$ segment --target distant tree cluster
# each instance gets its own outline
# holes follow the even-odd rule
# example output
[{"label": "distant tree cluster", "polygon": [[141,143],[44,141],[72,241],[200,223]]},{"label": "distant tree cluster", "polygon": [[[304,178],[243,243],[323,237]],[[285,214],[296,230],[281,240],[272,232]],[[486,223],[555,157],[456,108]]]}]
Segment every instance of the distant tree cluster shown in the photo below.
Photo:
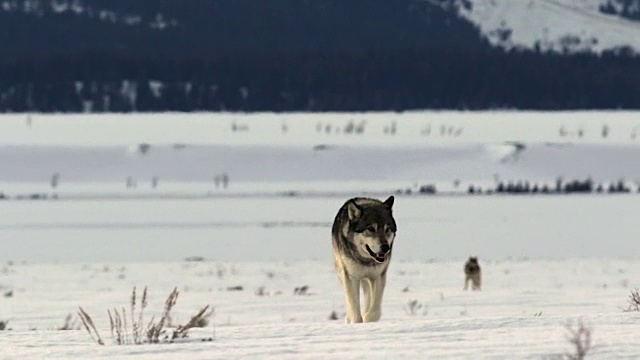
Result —
[{"label": "distant tree cluster", "polygon": [[[541,194],[559,194],[582,193],[629,193],[633,191],[622,178],[617,181],[611,181],[608,185],[600,183],[596,184],[590,177],[584,180],[573,180],[565,183],[562,178],[558,178],[554,185],[533,183],[529,181],[510,181],[506,182],[500,181],[494,188],[484,190],[480,187],[469,185],[467,193],[470,194]],[[637,190],[640,193],[640,184]]]},{"label": "distant tree cluster", "polygon": [[[574,180],[566,182],[561,178],[557,178],[554,184],[532,182],[527,180],[511,181],[499,181],[494,187],[484,187],[471,184],[466,188],[466,194],[471,195],[555,195],[581,193],[608,194],[617,194],[630,193],[635,192],[624,179],[621,179],[607,183],[596,183],[590,177],[583,180]],[[397,195],[435,195],[439,193],[435,184],[414,184],[414,186],[395,190]],[[460,184],[459,178],[454,181],[454,189],[458,188]],[[640,183],[636,183],[637,188],[635,191],[640,194]],[[454,190],[455,193],[465,193],[458,190]]]},{"label": "distant tree cluster", "polygon": [[532,184],[528,181],[520,181],[514,182],[510,181],[506,183],[502,182],[498,183],[495,189],[495,193],[522,194],[533,194],[540,193],[544,194],[555,193],[585,193],[593,191],[593,182],[590,178],[583,181],[579,180],[574,180],[567,183],[563,183],[562,179],[557,179],[555,186],[550,186],[547,184],[540,185],[536,183]]},{"label": "distant tree cluster", "polygon": [[414,192],[421,195],[434,195],[438,193],[436,186],[433,184],[425,184],[421,185],[415,184],[414,187],[409,187],[402,189],[397,189],[395,193],[399,195],[410,195],[414,193]]}]

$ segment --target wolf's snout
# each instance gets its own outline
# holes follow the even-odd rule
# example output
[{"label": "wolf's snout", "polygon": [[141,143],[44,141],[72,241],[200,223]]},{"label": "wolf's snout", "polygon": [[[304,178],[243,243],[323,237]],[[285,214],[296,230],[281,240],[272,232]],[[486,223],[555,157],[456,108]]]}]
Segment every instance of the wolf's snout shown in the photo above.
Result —
[{"label": "wolf's snout", "polygon": [[382,244],[380,247],[380,252],[384,254],[388,253],[390,250],[390,246],[387,244]]}]

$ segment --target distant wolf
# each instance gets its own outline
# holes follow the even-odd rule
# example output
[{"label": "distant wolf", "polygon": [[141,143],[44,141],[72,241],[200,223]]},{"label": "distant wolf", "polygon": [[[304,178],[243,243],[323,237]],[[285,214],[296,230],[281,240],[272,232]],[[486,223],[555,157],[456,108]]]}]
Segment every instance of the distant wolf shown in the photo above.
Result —
[{"label": "distant wolf", "polygon": [[464,268],[465,278],[464,290],[467,290],[469,281],[471,281],[472,285],[472,290],[481,290],[481,268],[478,262],[477,257],[470,257],[465,264]]},{"label": "distant wolf", "polygon": [[[395,197],[391,196],[383,202],[375,199],[357,197],[350,199],[341,207],[336,216],[332,228],[333,257],[336,271],[344,289],[346,301],[346,323],[377,322],[381,316],[381,305],[391,253],[397,229],[392,212]],[[360,291],[361,285],[364,296],[364,305],[361,312],[360,301]]]}]

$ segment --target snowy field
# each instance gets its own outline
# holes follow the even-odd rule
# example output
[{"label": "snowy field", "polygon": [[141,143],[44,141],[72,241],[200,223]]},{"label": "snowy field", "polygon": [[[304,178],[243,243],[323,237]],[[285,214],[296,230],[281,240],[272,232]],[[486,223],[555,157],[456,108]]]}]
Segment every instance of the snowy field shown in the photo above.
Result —
[{"label": "snowy field", "polygon": [[[159,359],[266,358],[425,358],[548,359],[560,354],[576,352],[565,338],[567,323],[576,326],[580,318],[592,331],[591,359],[634,359],[640,356],[638,313],[623,312],[630,286],[638,286],[637,275],[640,270],[637,259],[603,258],[589,259],[531,260],[514,258],[482,262],[485,286],[481,292],[462,292],[462,263],[458,261],[405,261],[394,259],[390,269],[381,322],[348,326],[341,320],[328,320],[333,310],[343,318],[343,297],[329,260],[230,262],[226,261],[188,262],[92,262],[57,264],[16,264],[6,269],[1,281],[15,289],[14,297],[1,301],[3,314],[10,311],[9,324],[14,330],[1,332],[3,359],[63,359],[80,358]],[[181,293],[172,315],[173,324],[183,324],[204,305],[214,305],[215,313],[208,327],[192,330],[187,343],[152,345],[114,345],[109,333],[108,309],[129,307],[131,288],[149,285],[149,309],[145,319],[158,314],[166,297],[176,285]],[[73,330],[59,330],[68,314],[74,314],[81,305],[92,317],[106,345],[96,345],[84,330],[75,330],[77,319],[72,324]],[[294,288],[307,285],[308,295],[294,295]],[[226,291],[228,287],[242,286],[243,291]]]},{"label": "snowy field", "polygon": [[[629,293],[640,286],[639,221],[640,140],[635,137],[640,125],[640,113],[503,113],[327,114],[323,115],[239,114],[83,115],[11,115],[0,118],[0,213],[0,319],[10,330],[0,331],[0,359],[45,359],[100,358],[134,359],[333,358],[551,359],[576,352],[566,337],[581,321],[592,333],[588,359],[640,359],[640,312],[627,312]],[[337,209],[351,196],[366,194],[382,198],[396,193],[394,209],[398,231],[380,323],[344,325],[344,299],[331,259],[330,226]],[[129,309],[132,287],[150,289],[145,321],[160,315],[165,300],[174,287],[181,291],[170,324],[183,325],[205,304],[215,308],[207,326],[190,330],[190,337],[175,344],[116,345],[111,337],[107,309]],[[589,178],[605,185],[623,179],[631,190],[628,194],[465,195],[469,185],[491,189],[497,182],[525,180],[552,186],[559,177],[567,181]],[[463,291],[463,264],[468,256],[478,256],[483,270],[483,289],[479,292]],[[97,345],[82,327],[76,314],[79,305],[91,315],[106,346]],[[424,184],[436,184],[437,195],[420,195],[417,190]],[[28,200],[31,194],[44,194],[47,199]],[[306,286],[304,294],[294,294],[294,289]],[[339,320],[328,319],[334,311]]]}]

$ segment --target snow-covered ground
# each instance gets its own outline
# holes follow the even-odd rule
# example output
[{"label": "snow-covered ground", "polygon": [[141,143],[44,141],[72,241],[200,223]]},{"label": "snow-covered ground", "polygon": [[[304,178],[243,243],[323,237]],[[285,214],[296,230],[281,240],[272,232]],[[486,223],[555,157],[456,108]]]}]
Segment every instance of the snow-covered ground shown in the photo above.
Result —
[{"label": "snow-covered ground", "polygon": [[[632,359],[640,357],[640,345],[637,340],[640,319],[637,313],[623,312],[630,287],[640,285],[637,275],[640,270],[637,259],[615,259],[600,258],[551,260],[501,259],[482,262],[485,286],[481,292],[462,291],[462,261],[411,261],[393,260],[383,306],[383,319],[377,323],[347,325],[341,320],[328,320],[332,310],[344,318],[343,296],[330,261],[180,262],[139,263],[85,262],[66,264],[14,264],[0,278],[5,286],[14,286],[14,297],[0,299],[2,313],[14,330],[0,332],[2,359],[66,359],[79,358],[156,359],[269,358],[314,359],[331,357],[343,359],[364,358],[548,359],[555,355],[576,352],[565,338],[567,323],[575,328],[580,319],[592,332],[592,348],[587,359]],[[211,304],[216,309],[208,327],[192,330],[189,343],[153,345],[115,345],[110,337],[107,309],[124,307],[128,313],[132,286],[138,286],[138,295],[146,284],[149,290],[149,303],[145,320],[158,315],[168,294],[177,286],[180,294],[171,319],[174,325],[183,324],[204,305]],[[66,330],[59,330],[68,314],[75,314],[79,305],[90,314],[106,345],[96,345],[84,330]],[[294,288],[307,285],[307,295],[294,295]],[[227,291],[228,287],[242,286],[242,291]]]},{"label": "snow-covered ground", "polygon": [[[638,193],[565,195],[462,195],[471,183],[489,188],[499,181],[531,180],[552,185],[560,175],[566,180],[590,176],[598,183],[625,179],[634,190],[640,175],[640,140],[634,137],[640,125],[639,113],[503,113],[297,114],[15,115],[0,117],[0,191],[9,198],[0,201],[0,322],[7,321],[10,331],[0,331],[0,359],[72,358],[165,359],[262,358],[439,358],[542,359],[576,351],[567,340],[567,324],[574,329],[580,319],[592,332],[592,358],[604,359],[640,358],[640,312],[624,312],[630,292],[640,286],[637,240],[640,234]],[[343,295],[331,261],[330,226],[337,210],[348,197],[364,193],[383,198],[400,189],[393,210],[399,227],[380,323],[351,325],[328,318],[333,311],[344,318]],[[174,344],[117,346],[111,341],[107,309],[129,307],[131,289],[149,287],[149,305],[144,319],[159,315],[166,297],[175,286],[180,292],[171,323],[182,324],[205,304],[216,308],[209,326],[193,330],[189,341]],[[479,256],[483,272],[483,291],[463,292],[462,264],[471,255]],[[60,330],[68,313],[75,329],[79,326],[75,311],[81,305],[92,317],[106,345],[96,345],[84,330]],[[416,196],[418,186],[433,182],[449,196]],[[17,199],[35,193],[47,194],[48,200]],[[307,285],[307,295],[294,295],[294,288]],[[224,189],[221,174],[230,178]],[[58,185],[50,186],[56,172]],[[361,135],[354,129],[364,123]]]}]

